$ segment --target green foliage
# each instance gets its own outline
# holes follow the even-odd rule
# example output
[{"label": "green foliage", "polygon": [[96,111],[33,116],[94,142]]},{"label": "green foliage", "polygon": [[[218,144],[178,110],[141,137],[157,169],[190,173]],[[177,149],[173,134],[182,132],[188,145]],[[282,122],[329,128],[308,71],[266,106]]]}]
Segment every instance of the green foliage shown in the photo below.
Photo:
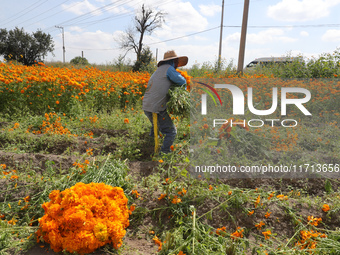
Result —
[{"label": "green foliage", "polygon": [[221,59],[220,63],[219,64],[217,59],[214,63],[208,62],[204,62],[202,65],[198,64],[194,64],[188,71],[188,75],[192,76],[193,77],[207,77],[211,78],[220,77],[226,77],[230,75],[235,75],[236,73],[236,68],[234,65],[233,60],[230,60],[229,63],[225,59]]},{"label": "green foliage", "polygon": [[0,29],[0,54],[8,61],[14,60],[25,65],[32,65],[42,61],[45,56],[50,52],[53,52],[54,46],[51,35],[44,33],[39,30],[35,32],[31,35],[25,32],[22,27],[20,30],[17,26],[14,30],[7,31],[6,29]]},{"label": "green foliage", "polygon": [[190,92],[186,90],[186,89],[182,87],[172,86],[169,91],[169,100],[167,104],[167,108],[169,113],[173,115],[178,116],[182,118],[186,117],[187,119],[190,115],[191,102],[190,99]]},{"label": "green foliage", "polygon": [[124,60],[125,56],[119,55],[117,59],[115,59],[113,63],[113,67],[118,71],[131,71],[131,65],[129,60]]},{"label": "green foliage", "polygon": [[146,71],[150,73],[154,72],[156,68],[156,66],[153,60],[152,52],[151,51],[149,47],[144,47],[146,48],[143,48],[139,57],[133,66],[132,70],[136,72],[137,71]]},{"label": "green foliage", "polygon": [[[304,61],[297,59],[290,63],[278,64],[274,64],[263,66],[257,66],[254,71],[255,74],[264,74],[268,76],[272,76],[282,78],[332,78],[337,77],[340,73],[340,52],[338,47],[333,53],[323,53],[317,57],[313,57]],[[302,59],[303,59],[303,56],[298,56]]]},{"label": "green foliage", "polygon": [[71,64],[76,65],[83,65],[87,66],[90,65],[87,59],[83,57],[78,56],[78,57],[73,58],[70,62]]}]

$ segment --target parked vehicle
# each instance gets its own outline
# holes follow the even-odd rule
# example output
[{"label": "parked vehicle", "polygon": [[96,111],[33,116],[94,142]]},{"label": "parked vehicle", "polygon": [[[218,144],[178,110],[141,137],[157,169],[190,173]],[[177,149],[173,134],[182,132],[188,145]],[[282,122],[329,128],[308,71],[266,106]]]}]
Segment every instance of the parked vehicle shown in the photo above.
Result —
[{"label": "parked vehicle", "polygon": [[245,67],[244,71],[248,71],[253,70],[257,67],[260,66],[266,66],[276,64],[282,64],[291,63],[295,61],[303,61],[302,57],[265,57],[261,58],[258,58],[252,61]]}]

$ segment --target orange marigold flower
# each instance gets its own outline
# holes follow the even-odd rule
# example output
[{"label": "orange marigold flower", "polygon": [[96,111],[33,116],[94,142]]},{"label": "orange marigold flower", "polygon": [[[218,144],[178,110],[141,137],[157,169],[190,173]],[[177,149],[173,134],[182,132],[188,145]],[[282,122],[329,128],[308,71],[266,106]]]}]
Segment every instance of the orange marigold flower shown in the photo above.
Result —
[{"label": "orange marigold flower", "polygon": [[275,196],[281,200],[288,200],[288,196],[286,196],[281,194],[279,195]]},{"label": "orange marigold flower", "polygon": [[237,230],[233,233],[232,233],[230,237],[234,240],[239,239],[237,238],[242,238],[243,236],[244,229],[242,229],[239,227],[237,227]]},{"label": "orange marigold flower", "polygon": [[18,179],[20,177],[16,175],[12,175],[10,178],[11,180]]},{"label": "orange marigold flower", "polygon": [[262,227],[263,226],[266,224],[262,221],[259,222],[261,223],[255,224],[255,226],[259,231]]},{"label": "orange marigold flower", "polygon": [[265,218],[269,218],[271,214],[271,212],[267,212],[265,215]]},{"label": "orange marigold flower", "polygon": [[153,239],[153,240],[155,243],[156,244],[159,246],[158,249],[158,251],[161,251],[162,249],[162,243],[158,238],[156,235]]},{"label": "orange marigold flower", "polygon": [[256,200],[254,204],[255,206],[256,209],[257,207],[260,202],[260,195],[259,195]]},{"label": "orange marigold flower", "polygon": [[177,194],[176,197],[175,195],[171,202],[173,204],[177,204],[182,202],[183,201],[179,198],[178,198]]},{"label": "orange marigold flower", "polygon": [[216,233],[218,235],[225,234],[226,230],[226,227],[224,226],[221,228],[217,228]]},{"label": "orange marigold flower", "polygon": [[316,226],[318,226],[318,224],[323,220],[320,218],[316,218],[313,216],[308,216],[308,218],[307,216],[308,224]]},{"label": "orange marigold flower", "polygon": [[249,217],[250,216],[254,214],[254,210],[253,210],[249,212],[248,213]]},{"label": "orange marigold flower", "polygon": [[322,208],[323,211],[326,212],[330,210],[330,206],[328,204],[324,204]]},{"label": "orange marigold flower", "polygon": [[129,124],[129,119],[127,118],[125,118],[124,121],[125,124]]},{"label": "orange marigold flower", "polygon": [[261,233],[264,235],[264,236],[266,240],[270,238],[271,234],[272,234],[270,230],[266,231]]},{"label": "orange marigold flower", "polygon": [[159,198],[157,199],[160,200],[164,199],[167,195],[168,194],[161,194]]},{"label": "orange marigold flower", "polygon": [[209,185],[209,190],[213,190],[213,189],[212,185]]},{"label": "orange marigold flower", "polygon": [[137,199],[140,195],[137,190],[133,190],[131,192],[134,196],[135,194],[135,196]]},{"label": "orange marigold flower", "polygon": [[268,196],[268,200],[270,200],[274,195],[275,191],[273,192]]},{"label": "orange marigold flower", "polygon": [[101,183],[91,183],[87,184],[81,183],[77,184],[63,191],[52,191],[49,196],[50,202],[45,202],[42,206],[45,212],[44,216],[39,219],[39,228],[36,234],[38,240],[43,240],[51,245],[51,247],[55,252],[59,252],[63,250],[73,253],[88,254],[100,247],[111,243],[116,250],[122,245],[122,239],[125,235],[126,229],[129,225],[129,210],[127,206],[128,199],[125,197],[123,189],[119,187],[114,187]]},{"label": "orange marigold flower", "polygon": [[134,204],[130,206],[129,212],[130,214],[135,210],[136,206],[135,204]]}]

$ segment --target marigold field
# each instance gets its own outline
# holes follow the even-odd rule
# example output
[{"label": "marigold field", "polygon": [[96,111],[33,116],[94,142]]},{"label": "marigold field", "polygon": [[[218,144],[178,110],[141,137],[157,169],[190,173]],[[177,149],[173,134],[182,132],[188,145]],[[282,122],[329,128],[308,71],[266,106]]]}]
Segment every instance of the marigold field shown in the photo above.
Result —
[{"label": "marigold field", "polygon": [[[189,83],[185,90],[172,91],[171,116],[177,128],[177,136],[169,155],[154,154],[154,142],[149,136],[150,124],[141,107],[142,99],[150,74],[146,73],[103,71],[96,68],[53,67],[40,64],[28,67],[11,63],[0,63],[0,255],[11,254],[160,254],[178,255],[209,254],[340,254],[340,185],[338,176],[340,160],[339,118],[340,114],[340,84],[337,73],[329,79],[285,79],[265,75],[207,74],[190,77],[190,70],[181,70]],[[271,106],[272,87],[301,87],[309,90],[313,96],[306,106],[314,115],[309,118],[292,106],[286,115],[299,121],[296,127],[283,128],[277,123],[269,122],[257,129],[248,125],[232,126],[228,123],[214,128],[209,118],[189,118],[187,106],[200,111],[200,96],[205,92],[199,82],[207,84],[237,84],[245,94],[247,87],[254,87],[253,102],[256,109],[265,109]],[[309,178],[305,176],[291,176],[285,178],[216,178],[192,172],[191,160],[203,164],[220,156],[236,167],[255,164],[294,164],[303,166],[320,164],[328,169],[333,169],[332,174]],[[208,99],[208,109],[213,117],[226,110],[225,119],[231,120],[233,101],[230,94],[220,92],[223,105]],[[268,118],[281,119],[280,112],[274,112]],[[244,118],[254,118],[246,106]],[[233,120],[240,123],[243,117],[237,116]],[[190,93],[194,101],[187,100]],[[291,93],[289,99],[297,96]]]}]

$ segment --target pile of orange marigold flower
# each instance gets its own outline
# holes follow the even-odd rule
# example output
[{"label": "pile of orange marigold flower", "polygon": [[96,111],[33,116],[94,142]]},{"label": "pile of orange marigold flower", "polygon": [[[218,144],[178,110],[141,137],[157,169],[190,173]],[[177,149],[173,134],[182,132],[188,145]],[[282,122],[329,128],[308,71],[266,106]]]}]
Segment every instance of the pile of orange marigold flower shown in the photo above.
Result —
[{"label": "pile of orange marigold flower", "polygon": [[37,233],[38,242],[43,241],[49,243],[55,252],[66,251],[71,253],[76,252],[80,254],[91,253],[100,247],[110,243],[117,249],[122,245],[122,240],[126,232],[125,228],[129,226],[129,211],[127,205],[128,200],[124,194],[123,189],[119,187],[114,187],[100,183],[92,183],[88,184],[78,183],[76,185],[61,192],[57,190],[52,191],[49,196],[51,201],[43,204],[42,206],[45,211],[44,216],[39,219],[39,229]]}]

